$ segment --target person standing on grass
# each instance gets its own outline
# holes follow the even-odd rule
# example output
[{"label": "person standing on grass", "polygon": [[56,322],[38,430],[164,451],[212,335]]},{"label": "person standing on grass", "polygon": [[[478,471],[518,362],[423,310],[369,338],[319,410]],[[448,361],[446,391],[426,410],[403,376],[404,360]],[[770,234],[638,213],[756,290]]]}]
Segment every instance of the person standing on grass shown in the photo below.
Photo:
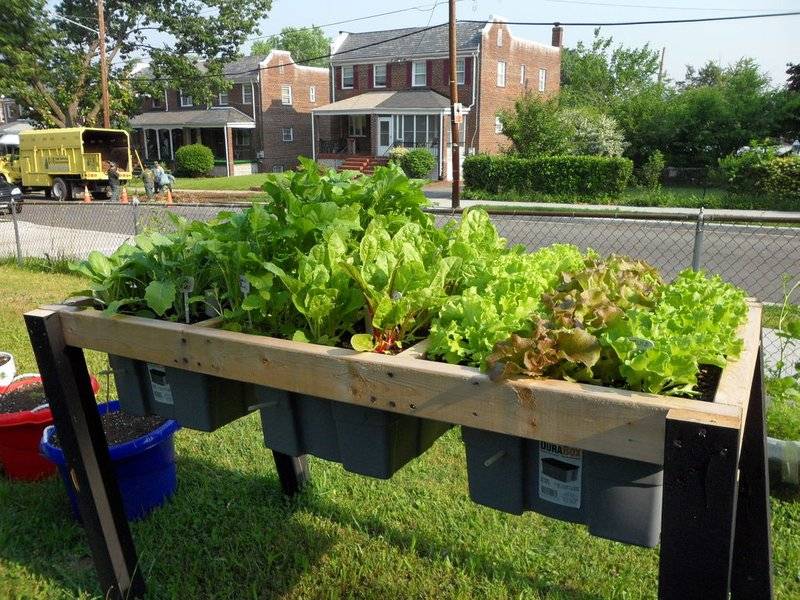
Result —
[{"label": "person standing on grass", "polygon": [[110,161],[107,173],[110,189],[111,187],[111,202],[118,202],[120,197],[120,179],[118,169],[116,163]]},{"label": "person standing on grass", "polygon": [[160,193],[161,189],[161,179],[164,172],[163,168],[159,162],[155,162],[153,169],[155,189],[156,194]]},{"label": "person standing on grass", "polygon": [[153,171],[149,168],[145,168],[142,172],[142,180],[145,190],[147,200],[152,201],[155,193],[155,176]]},{"label": "person standing on grass", "polygon": [[158,188],[163,191],[166,187],[172,192],[172,186],[174,182],[174,176],[161,169],[160,174],[156,177],[158,177],[157,182]]}]

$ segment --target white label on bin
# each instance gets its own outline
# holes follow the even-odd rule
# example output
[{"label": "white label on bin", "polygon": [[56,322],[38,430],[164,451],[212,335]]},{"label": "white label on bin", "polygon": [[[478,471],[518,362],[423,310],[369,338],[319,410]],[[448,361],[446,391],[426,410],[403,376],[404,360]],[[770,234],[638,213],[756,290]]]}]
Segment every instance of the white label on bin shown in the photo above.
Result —
[{"label": "white label on bin", "polygon": [[582,450],[556,444],[540,442],[539,455],[539,487],[538,491],[540,499],[564,506],[575,508],[580,508],[581,496]]},{"label": "white label on bin", "polygon": [[147,364],[154,400],[158,403],[174,405],[172,393],[166,375],[165,366],[149,363]]}]

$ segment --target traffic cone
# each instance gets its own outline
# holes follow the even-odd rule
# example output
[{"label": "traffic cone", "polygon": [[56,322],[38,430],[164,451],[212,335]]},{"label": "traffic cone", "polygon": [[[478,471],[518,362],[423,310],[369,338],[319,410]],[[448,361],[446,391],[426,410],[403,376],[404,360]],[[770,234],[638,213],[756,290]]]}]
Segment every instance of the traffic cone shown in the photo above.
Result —
[{"label": "traffic cone", "polygon": [[127,187],[123,186],[121,191],[120,202],[122,204],[128,204],[129,202],[127,191]]},{"label": "traffic cone", "polygon": [[84,189],[83,202],[86,203],[91,203],[92,201],[92,197],[88,189],[88,185],[85,184]]},{"label": "traffic cone", "polygon": [[168,186],[167,188],[166,195],[166,204],[170,205],[173,204],[173,200],[171,190]]}]

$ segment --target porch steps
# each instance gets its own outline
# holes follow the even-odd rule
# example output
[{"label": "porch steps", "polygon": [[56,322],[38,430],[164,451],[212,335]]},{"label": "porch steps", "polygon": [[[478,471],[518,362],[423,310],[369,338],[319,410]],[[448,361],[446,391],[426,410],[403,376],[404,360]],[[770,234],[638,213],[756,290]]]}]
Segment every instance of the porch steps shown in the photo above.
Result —
[{"label": "porch steps", "polygon": [[383,166],[387,164],[388,159],[383,157],[359,156],[349,156],[338,168],[339,171],[350,170],[358,171],[368,175],[372,174],[377,166]]}]

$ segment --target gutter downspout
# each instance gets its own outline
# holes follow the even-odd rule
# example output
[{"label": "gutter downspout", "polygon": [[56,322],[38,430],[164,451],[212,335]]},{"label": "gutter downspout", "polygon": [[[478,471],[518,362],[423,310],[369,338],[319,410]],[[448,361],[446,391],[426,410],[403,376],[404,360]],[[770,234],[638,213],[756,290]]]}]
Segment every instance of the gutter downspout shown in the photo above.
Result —
[{"label": "gutter downspout", "polygon": [[475,137],[478,132],[480,123],[479,119],[480,115],[480,98],[478,84],[479,80],[478,63],[478,58],[481,52],[479,51],[473,54],[473,98],[472,105],[469,106],[471,112],[472,107],[477,105],[478,114],[476,117],[476,127],[470,140],[470,147],[475,148]]},{"label": "gutter downspout", "polygon": [[165,113],[169,111],[169,104],[168,99],[169,101],[168,93],[166,88],[164,88],[165,109]]},{"label": "gutter downspout", "polygon": [[312,154],[312,160],[316,160],[315,144],[316,138],[315,140],[314,115],[313,110],[310,114],[311,120]]},{"label": "gutter downspout", "polygon": [[252,79],[250,80],[251,92],[251,98],[252,116],[255,122],[256,117],[255,108],[255,100],[254,83]]}]

